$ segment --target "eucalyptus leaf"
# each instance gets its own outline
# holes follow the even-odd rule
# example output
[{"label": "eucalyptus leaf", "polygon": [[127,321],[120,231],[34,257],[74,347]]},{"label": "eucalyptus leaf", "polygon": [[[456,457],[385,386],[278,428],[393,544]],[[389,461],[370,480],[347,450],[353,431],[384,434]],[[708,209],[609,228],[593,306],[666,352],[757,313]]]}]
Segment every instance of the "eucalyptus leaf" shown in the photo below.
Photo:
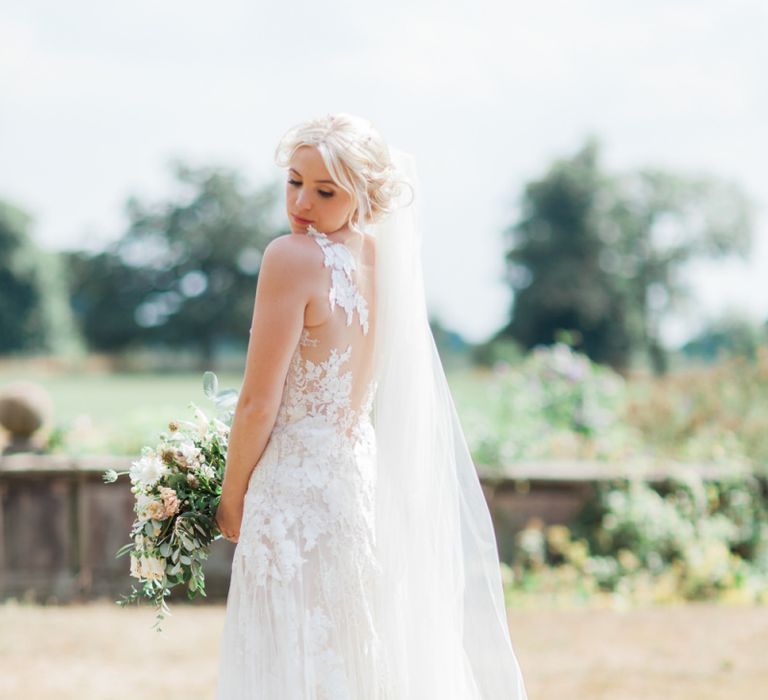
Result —
[{"label": "eucalyptus leaf", "polygon": [[216,405],[220,408],[229,408],[235,406],[237,403],[239,396],[238,392],[234,389],[230,388],[222,391],[216,396],[215,401]]},{"label": "eucalyptus leaf", "polygon": [[203,387],[205,395],[210,399],[215,400],[218,392],[218,379],[215,373],[210,371],[206,371],[203,376]]}]

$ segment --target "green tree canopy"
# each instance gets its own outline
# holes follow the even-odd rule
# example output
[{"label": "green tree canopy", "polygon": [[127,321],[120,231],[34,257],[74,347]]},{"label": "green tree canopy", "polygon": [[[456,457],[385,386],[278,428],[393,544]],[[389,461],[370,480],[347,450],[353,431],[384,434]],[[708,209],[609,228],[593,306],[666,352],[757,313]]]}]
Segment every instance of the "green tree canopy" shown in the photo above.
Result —
[{"label": "green tree canopy", "polygon": [[217,341],[228,339],[247,340],[258,271],[264,246],[279,232],[273,223],[277,194],[275,184],[250,192],[237,172],[222,168],[192,168],[177,162],[173,167],[178,193],[167,201],[143,202],[131,197],[126,206],[129,224],[121,238],[101,254],[94,256],[73,255],[73,304],[81,318],[88,339],[95,348],[114,350],[133,344],[161,343],[173,346],[190,345],[199,347],[203,365],[209,365]]},{"label": "green tree canopy", "polygon": [[8,202],[0,201],[0,353],[42,353],[65,354],[78,352],[81,348],[71,311],[67,302],[67,292],[64,275],[58,254],[42,251],[34,243],[29,234],[32,218],[28,213]]},{"label": "green tree canopy", "polygon": [[768,343],[768,327],[764,324],[759,324],[739,314],[727,314],[711,321],[699,332],[679,349],[685,356],[702,360],[706,362],[714,362],[726,357],[744,357],[753,360],[757,357],[757,348]]},{"label": "green tree canopy", "polygon": [[555,342],[560,330],[575,331],[577,346],[594,360],[624,370],[636,355],[644,352],[658,373],[666,369],[666,352],[660,337],[661,321],[691,294],[681,278],[686,264],[699,257],[746,256],[751,242],[750,208],[744,194],[734,185],[712,177],[678,175],[651,168],[618,174],[607,173],[599,161],[599,143],[592,138],[573,157],[556,161],[541,179],[529,183],[524,190],[520,220],[506,231],[509,243],[507,257],[509,281],[515,292],[510,323],[501,331],[527,347]]}]

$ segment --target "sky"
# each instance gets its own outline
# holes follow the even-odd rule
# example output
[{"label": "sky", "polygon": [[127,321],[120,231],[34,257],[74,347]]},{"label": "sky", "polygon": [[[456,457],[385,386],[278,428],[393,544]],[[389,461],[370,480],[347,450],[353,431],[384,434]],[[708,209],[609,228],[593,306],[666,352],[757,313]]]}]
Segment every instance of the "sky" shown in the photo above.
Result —
[{"label": "sky", "polygon": [[100,248],[124,230],[123,204],[130,195],[156,200],[172,191],[169,162],[180,157],[192,164],[238,167],[254,187],[283,177],[273,160],[274,146],[290,125],[320,114],[343,111],[368,117],[392,145],[415,154],[423,187],[424,261],[428,301],[433,314],[474,342],[486,339],[509,319],[511,294],[503,279],[504,229],[515,220],[525,182],[541,176],[553,159],[573,154],[591,134],[601,139],[605,167],[619,172],[652,165],[683,173],[716,175],[739,184],[755,204],[754,248],[749,259],[694,264],[685,273],[696,299],[662,328],[668,344],[677,344],[717,315],[739,313],[759,321],[768,318],[768,181],[763,173],[768,152],[768,5],[761,0],[517,1],[392,0],[376,4],[338,0],[267,3],[239,0],[110,3],[6,0],[0,8],[0,195],[34,215],[33,236],[45,249]]}]

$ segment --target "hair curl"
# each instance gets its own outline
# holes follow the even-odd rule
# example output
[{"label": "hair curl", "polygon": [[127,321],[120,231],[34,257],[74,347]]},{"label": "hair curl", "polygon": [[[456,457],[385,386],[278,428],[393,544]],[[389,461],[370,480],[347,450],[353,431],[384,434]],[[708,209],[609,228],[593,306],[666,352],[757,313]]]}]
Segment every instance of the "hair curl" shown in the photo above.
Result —
[{"label": "hair curl", "polygon": [[305,121],[291,127],[281,138],[275,151],[275,163],[281,167],[288,167],[291,158],[297,149],[303,146],[313,146],[318,150],[333,181],[353,198],[354,208],[347,221],[352,227],[358,230],[363,223],[374,223],[394,209],[396,200],[405,186],[413,190],[406,178],[399,173],[391,161],[389,149],[383,138],[371,122],[361,117],[345,113],[335,113]]}]

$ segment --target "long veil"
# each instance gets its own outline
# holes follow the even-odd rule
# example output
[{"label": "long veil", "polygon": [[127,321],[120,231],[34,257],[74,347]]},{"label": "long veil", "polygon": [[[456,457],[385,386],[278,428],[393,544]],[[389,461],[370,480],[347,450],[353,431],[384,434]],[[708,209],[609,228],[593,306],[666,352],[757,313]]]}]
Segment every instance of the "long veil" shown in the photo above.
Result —
[{"label": "long veil", "polygon": [[527,700],[527,693],[509,635],[495,535],[489,511],[454,405],[428,321],[421,260],[420,189],[413,156],[390,147],[393,163],[410,184],[413,192],[403,191],[399,207],[369,230],[376,236],[376,393],[373,410],[377,450],[376,546],[383,573],[377,597],[381,637],[389,678],[394,679],[397,700],[476,700]]}]

